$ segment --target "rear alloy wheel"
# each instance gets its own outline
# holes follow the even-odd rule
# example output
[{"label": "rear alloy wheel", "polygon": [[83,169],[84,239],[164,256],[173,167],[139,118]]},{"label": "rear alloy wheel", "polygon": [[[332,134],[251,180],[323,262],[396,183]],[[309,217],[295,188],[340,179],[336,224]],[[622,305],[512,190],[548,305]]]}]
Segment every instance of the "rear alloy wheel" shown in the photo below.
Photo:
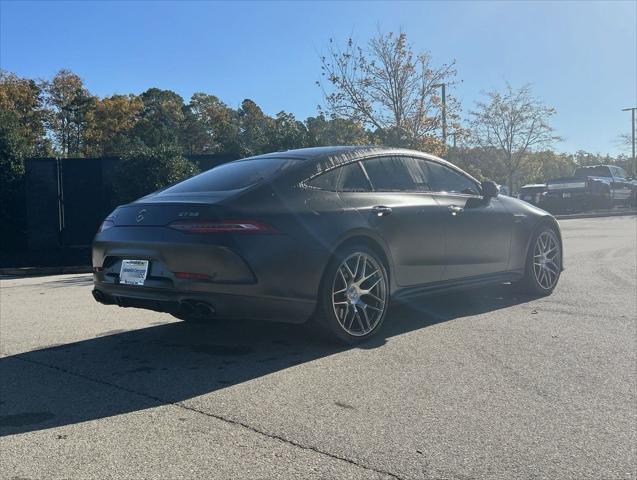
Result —
[{"label": "rear alloy wheel", "polygon": [[326,270],[321,289],[319,312],[323,324],[334,337],[343,342],[350,344],[358,343],[372,336],[380,329],[388,307],[389,297],[388,275],[384,264],[372,250],[364,246],[349,247],[338,254]]},{"label": "rear alloy wheel", "polygon": [[562,269],[562,251],[561,244],[557,235],[553,229],[547,226],[540,229],[535,235],[528,253],[525,277],[522,282],[528,293],[540,295],[548,295],[553,291],[558,282]]}]

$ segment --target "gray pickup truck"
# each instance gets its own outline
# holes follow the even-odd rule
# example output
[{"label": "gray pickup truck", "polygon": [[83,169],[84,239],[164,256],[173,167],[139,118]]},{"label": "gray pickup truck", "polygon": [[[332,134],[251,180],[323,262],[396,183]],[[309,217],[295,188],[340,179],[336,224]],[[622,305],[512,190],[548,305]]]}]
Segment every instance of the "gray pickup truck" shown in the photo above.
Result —
[{"label": "gray pickup truck", "polygon": [[635,205],[637,197],[637,181],[628,177],[627,173],[623,168],[611,165],[595,165],[576,168],[573,177],[565,177],[547,180],[547,188],[541,202],[543,208],[553,213],[574,212],[579,212],[588,210],[612,208],[616,205]]}]

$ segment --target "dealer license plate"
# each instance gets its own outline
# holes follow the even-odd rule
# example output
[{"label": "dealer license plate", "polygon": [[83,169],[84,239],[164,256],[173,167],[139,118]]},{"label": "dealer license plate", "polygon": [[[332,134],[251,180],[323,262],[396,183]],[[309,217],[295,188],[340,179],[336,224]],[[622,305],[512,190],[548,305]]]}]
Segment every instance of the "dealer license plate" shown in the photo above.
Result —
[{"label": "dealer license plate", "polygon": [[147,275],[149,260],[128,260],[126,259],[122,261],[119,280],[120,284],[135,285],[143,285]]}]

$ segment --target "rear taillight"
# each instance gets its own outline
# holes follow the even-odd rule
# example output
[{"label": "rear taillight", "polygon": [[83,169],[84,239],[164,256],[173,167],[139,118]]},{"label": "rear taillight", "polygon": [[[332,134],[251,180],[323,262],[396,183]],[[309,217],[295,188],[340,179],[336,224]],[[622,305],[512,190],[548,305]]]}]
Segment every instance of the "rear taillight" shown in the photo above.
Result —
[{"label": "rear taillight", "polygon": [[231,220],[211,221],[201,220],[195,221],[184,220],[173,222],[167,226],[185,233],[207,234],[220,233],[236,233],[259,234],[274,234],[278,233],[275,229],[270,226],[259,221],[251,220]]},{"label": "rear taillight", "polygon": [[103,221],[98,230],[98,233],[100,233],[114,226],[114,221],[108,219],[108,218]]}]

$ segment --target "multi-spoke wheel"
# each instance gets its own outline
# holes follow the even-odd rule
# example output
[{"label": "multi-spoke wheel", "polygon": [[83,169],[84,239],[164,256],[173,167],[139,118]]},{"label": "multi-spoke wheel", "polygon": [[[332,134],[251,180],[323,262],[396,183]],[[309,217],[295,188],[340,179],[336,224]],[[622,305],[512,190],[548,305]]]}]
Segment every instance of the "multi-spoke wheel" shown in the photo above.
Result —
[{"label": "multi-spoke wheel", "polygon": [[319,311],[323,323],[333,335],[342,341],[354,343],[370,337],[378,331],[384,319],[389,300],[389,288],[386,267],[376,253],[364,246],[348,247],[337,254],[335,259],[327,267],[321,288]]},{"label": "multi-spoke wheel", "polygon": [[533,271],[536,280],[540,287],[546,290],[552,290],[557,282],[561,269],[561,255],[559,243],[553,231],[551,230],[544,230],[537,238],[534,249],[533,256]]},{"label": "multi-spoke wheel", "polygon": [[523,280],[523,284],[530,293],[545,295],[550,294],[557,284],[562,270],[562,253],[561,244],[555,230],[547,226],[541,228],[535,235],[531,244],[528,256],[525,277]]}]

